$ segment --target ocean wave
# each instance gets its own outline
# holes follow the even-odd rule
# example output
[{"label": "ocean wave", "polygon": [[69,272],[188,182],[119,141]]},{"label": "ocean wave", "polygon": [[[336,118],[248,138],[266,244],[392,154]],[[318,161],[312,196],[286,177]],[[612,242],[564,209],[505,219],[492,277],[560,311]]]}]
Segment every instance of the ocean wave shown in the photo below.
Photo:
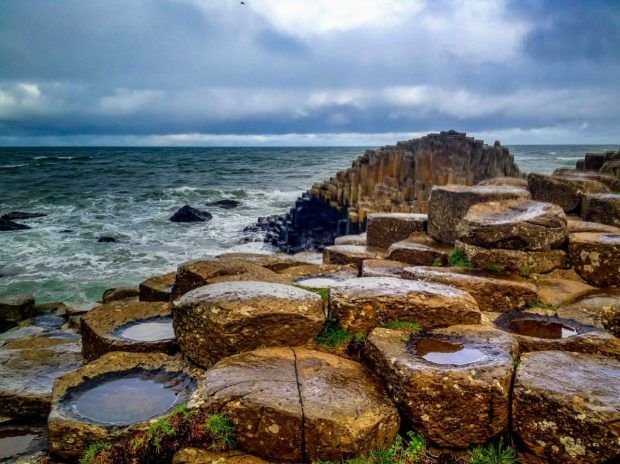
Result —
[{"label": "ocean wave", "polygon": [[36,156],[38,157],[34,157],[31,159],[38,160],[88,160],[93,158],[89,156]]},{"label": "ocean wave", "polygon": [[557,160],[566,161],[574,161],[578,160],[583,159],[583,156],[579,156],[575,157],[556,157]]},{"label": "ocean wave", "polygon": [[293,202],[302,195],[304,191],[302,190],[281,191],[281,190],[276,189],[266,194],[269,198],[280,201],[286,201]]},{"label": "ocean wave", "polygon": [[17,168],[26,166],[26,164],[8,164],[6,165],[0,165],[0,168],[9,169]]}]

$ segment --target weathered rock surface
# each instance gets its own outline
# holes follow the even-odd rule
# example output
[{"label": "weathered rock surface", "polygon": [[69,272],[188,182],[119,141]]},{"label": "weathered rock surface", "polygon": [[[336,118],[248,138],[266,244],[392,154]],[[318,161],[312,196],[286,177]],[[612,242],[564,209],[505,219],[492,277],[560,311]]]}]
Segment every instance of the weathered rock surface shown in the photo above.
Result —
[{"label": "weathered rock surface", "polygon": [[130,299],[137,300],[139,295],[139,289],[136,287],[120,287],[116,288],[112,288],[108,289],[103,293],[101,302],[105,304],[110,303],[115,301],[128,300]]},{"label": "weathered rock surface", "polygon": [[336,279],[342,279],[353,278],[358,276],[358,270],[356,266],[350,265],[328,264],[306,264],[304,265],[292,267],[280,272],[281,275],[292,280],[292,281],[297,282],[301,279],[320,277],[332,277]]},{"label": "weathered rock surface", "polygon": [[0,301],[0,324],[7,323],[15,323],[31,317],[35,315],[35,301],[33,295],[20,295],[16,296],[4,298]]},{"label": "weathered rock surface", "polygon": [[599,464],[615,462],[620,458],[618,443],[620,432],[620,363],[612,359],[583,354],[551,351],[523,354],[515,379],[513,406],[513,430],[528,449],[545,463],[580,464]]},{"label": "weathered rock surface", "polygon": [[460,241],[481,247],[529,251],[540,251],[549,250],[561,247],[567,238],[566,216],[562,208],[556,205],[529,200],[509,200],[505,201],[480,203],[472,206],[457,227],[457,233]]},{"label": "weathered rock surface", "polygon": [[170,301],[172,289],[174,286],[176,279],[176,272],[172,272],[170,273],[151,277],[139,284],[139,301]]},{"label": "weathered rock surface", "polygon": [[357,267],[359,273],[361,273],[362,265],[363,261],[367,259],[374,259],[384,257],[384,253],[378,249],[365,246],[347,245],[336,245],[326,247],[323,251],[323,262],[326,264],[338,264],[345,265],[349,264],[354,265]]},{"label": "weathered rock surface", "polygon": [[595,288],[582,282],[568,279],[546,278],[536,279],[536,284],[538,300],[546,305],[555,306],[559,306],[591,291],[596,289]]},{"label": "weathered rock surface", "polygon": [[295,260],[292,256],[283,253],[271,254],[247,253],[235,252],[233,253],[226,253],[216,256],[217,259],[221,259],[227,261],[241,261],[251,263],[279,273],[291,267],[307,264],[306,262]]},{"label": "weathered rock surface", "polygon": [[551,174],[557,177],[573,179],[584,179],[596,181],[601,183],[608,187],[612,191],[620,190],[620,178],[616,178],[615,176],[608,175],[593,171],[579,171],[575,169],[567,168],[558,168]]},{"label": "weathered rock surface", "polygon": [[224,452],[215,452],[197,448],[183,448],[175,454],[171,464],[268,464],[268,462],[260,458],[236,450]]},{"label": "weathered rock surface", "polygon": [[434,240],[427,235],[422,233],[418,233],[411,236],[406,240],[393,244],[388,250],[388,259],[403,262],[412,265],[424,265],[429,266],[439,262],[443,265],[447,264],[449,254],[452,250],[451,247]]},{"label": "weathered rock surface", "polygon": [[388,446],[398,432],[399,418],[394,407],[360,364],[333,355],[301,348],[265,348],[225,358],[206,372],[205,408],[226,414],[235,424],[237,444],[241,450],[267,459],[288,462],[299,462],[325,460],[335,461],[365,454],[372,450]]},{"label": "weathered rock surface", "polygon": [[362,277],[400,277],[403,269],[409,266],[409,264],[393,260],[379,259],[371,259],[363,261],[362,270]]},{"label": "weathered rock surface", "polygon": [[454,247],[463,249],[470,261],[477,267],[483,269],[493,267],[498,267],[504,271],[522,273],[520,274],[539,273],[547,273],[559,268],[565,267],[567,262],[567,257],[565,252],[561,249],[557,249],[546,251],[528,251],[497,249],[489,249],[472,245],[457,241]]},{"label": "weathered rock surface", "polygon": [[140,322],[155,322],[159,325],[165,323],[172,323],[171,316],[171,304],[164,302],[114,302],[97,307],[85,314],[81,319],[82,351],[85,361],[91,361],[110,351],[143,352],[160,352],[173,353],[176,348],[176,342],[171,331],[164,331],[170,335],[160,339],[155,331],[151,334],[143,333],[137,338],[132,338],[122,333],[122,329]]},{"label": "weathered rock surface", "polygon": [[523,178],[519,177],[493,177],[495,178],[486,179],[477,183],[476,185],[483,186],[509,186],[527,189],[527,180]]},{"label": "weathered rock surface", "polygon": [[480,203],[494,201],[520,199],[526,200],[530,198],[530,194],[525,189],[508,186],[477,186],[471,187],[460,185],[448,185],[441,187],[434,187],[431,192],[429,203],[428,228],[428,234],[434,239],[451,245],[457,238],[456,227],[465,216],[471,206]]},{"label": "weathered rock surface", "polygon": [[220,282],[231,281],[263,281],[287,284],[292,282],[285,277],[258,265],[244,261],[217,259],[205,259],[203,260],[195,260],[184,263],[180,265],[177,271],[175,283],[171,292],[171,299],[177,299],[189,291],[202,286]]},{"label": "weathered rock surface", "polygon": [[361,233],[363,234],[347,235],[341,236],[336,238],[333,245],[350,245],[367,246],[367,233]]},{"label": "weathered rock surface", "polygon": [[208,221],[213,218],[210,213],[205,211],[201,211],[191,207],[188,205],[184,205],[172,215],[169,219],[172,222],[203,222]]},{"label": "weathered rock surface", "polygon": [[514,363],[518,350],[516,340],[498,330],[481,326],[456,325],[446,329],[439,329],[423,335],[412,336],[402,331],[377,328],[369,335],[365,348],[365,354],[373,369],[386,383],[389,394],[394,398],[403,417],[412,424],[414,429],[438,446],[463,449],[478,444],[483,444],[507,430],[509,418],[509,399]]},{"label": "weathered rock surface", "polygon": [[82,362],[80,337],[70,332],[55,332],[39,336],[11,340],[4,344],[0,350],[0,416],[28,419],[33,418],[44,418],[49,413],[54,379],[62,374],[79,367]]},{"label": "weathered rock surface", "polygon": [[581,207],[581,217],[585,220],[610,225],[616,227],[620,227],[620,193],[610,193],[606,194],[588,194],[583,196]]},{"label": "weathered rock surface", "polygon": [[386,277],[364,277],[349,280],[331,288],[330,295],[330,308],[331,314],[343,328],[355,332],[367,332],[376,327],[391,321],[407,321],[418,322],[427,328],[442,327],[457,324],[478,324],[480,320],[480,312],[476,301],[466,292],[455,288],[440,284]]},{"label": "weathered rock surface", "polygon": [[[200,370],[189,366],[181,360],[159,353],[142,353],[110,352],[77,370],[65,374],[57,379],[54,384],[51,412],[48,419],[49,439],[49,446],[51,454],[65,460],[75,460],[81,456],[89,445],[98,442],[110,442],[130,437],[137,432],[147,430],[152,420],[167,414],[181,403],[192,399],[196,389],[201,388],[203,374]],[[74,395],[88,391],[104,382],[129,376],[135,379],[139,375],[162,384],[167,383],[169,388],[175,388],[176,398],[172,404],[161,405],[161,410],[152,417],[145,418],[132,422],[107,423],[85,416],[75,404]],[[130,389],[131,397],[126,390],[122,398],[123,404],[109,404],[113,409],[122,409],[123,405],[140,415],[141,409],[149,399],[149,391],[141,391],[140,386]]]},{"label": "weathered rock surface", "polygon": [[209,285],[189,292],[175,303],[173,311],[174,330],[183,353],[197,364],[207,367],[228,356],[262,347],[275,346],[291,346],[302,345],[319,334],[323,327],[325,320],[322,298],[315,293],[291,286],[272,283],[246,281],[248,282],[228,282]]},{"label": "weathered rock surface", "polygon": [[413,233],[425,231],[425,227],[428,220],[427,215],[423,214],[391,213],[373,213],[368,215],[367,228],[367,246],[386,249],[392,244],[406,239]]},{"label": "weathered rock surface", "polygon": [[599,287],[620,287],[620,234],[610,233],[577,233],[569,235],[569,254],[570,260],[575,270],[587,283]]},{"label": "weathered rock surface", "polygon": [[405,268],[402,274],[403,279],[418,280],[448,285],[462,290],[470,294],[476,301],[481,311],[497,312],[501,313],[515,311],[537,300],[536,286],[524,280],[482,271],[460,268],[426,267],[421,266]]},{"label": "weathered rock surface", "polygon": [[609,188],[603,184],[595,180],[552,176],[532,173],[528,175],[528,189],[531,193],[534,200],[556,204],[563,208],[566,213],[578,212],[581,204],[582,198],[585,194],[596,193],[605,193],[609,192]]},{"label": "weathered rock surface", "polygon": [[603,232],[620,233],[620,228],[608,225],[595,222],[584,221],[574,216],[567,216],[567,225],[569,234],[581,232]]},{"label": "weathered rock surface", "polygon": [[518,340],[521,352],[555,350],[588,353],[612,357],[620,359],[620,340],[607,332],[590,326],[583,325],[573,320],[561,318],[551,314],[545,315],[534,314],[529,312],[504,314],[495,320],[495,325],[508,332]]},{"label": "weathered rock surface", "polygon": [[573,301],[567,303],[558,309],[558,316],[569,319],[573,319],[585,325],[589,325],[605,329],[613,333],[616,337],[620,337],[620,290],[604,289],[600,289],[581,295]]}]

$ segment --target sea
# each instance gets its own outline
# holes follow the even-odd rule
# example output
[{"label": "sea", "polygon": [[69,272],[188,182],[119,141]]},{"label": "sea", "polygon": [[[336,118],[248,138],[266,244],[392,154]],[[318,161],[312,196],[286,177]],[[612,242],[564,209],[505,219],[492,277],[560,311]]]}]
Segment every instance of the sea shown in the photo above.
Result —
[{"label": "sea", "polygon": [[[173,271],[183,261],[234,251],[270,253],[276,251],[261,241],[243,243],[243,229],[255,222],[258,217],[287,212],[297,198],[315,182],[327,179],[346,167],[368,147],[216,148],[96,148],[0,148],[0,215],[12,211],[41,212],[45,217],[19,221],[30,226],[29,230],[0,233],[0,298],[32,293],[38,302],[62,301],[77,306],[95,303],[106,288],[137,284],[150,276]],[[596,145],[523,145],[509,147],[522,171],[548,173],[559,167],[572,167],[587,152],[598,152],[619,147]],[[171,223],[168,217],[185,204],[212,213],[213,220],[202,223]],[[205,204],[222,199],[237,199],[241,205],[233,209],[225,209]],[[100,243],[96,240],[102,235],[116,237],[118,243]]]}]

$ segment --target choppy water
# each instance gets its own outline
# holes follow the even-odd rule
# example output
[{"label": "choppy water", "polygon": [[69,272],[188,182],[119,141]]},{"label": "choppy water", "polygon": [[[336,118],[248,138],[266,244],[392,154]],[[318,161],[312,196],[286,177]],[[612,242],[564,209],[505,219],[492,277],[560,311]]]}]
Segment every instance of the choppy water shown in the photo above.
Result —
[{"label": "choppy water", "polygon": [[[359,147],[313,148],[0,148],[0,213],[16,210],[48,213],[46,217],[21,222],[32,226],[31,230],[0,233],[0,297],[22,293],[34,293],[39,301],[60,300],[75,303],[95,301],[107,287],[135,284],[151,275],[174,270],[179,263],[189,259],[217,254],[230,249],[270,252],[270,248],[261,243],[239,244],[242,229],[260,216],[285,212],[294,200],[314,182],[330,177],[338,170],[345,168],[365,149]],[[524,171],[548,172],[559,166],[572,166],[587,151],[599,151],[618,147],[596,146],[515,146],[510,149]],[[210,211],[214,219],[208,223],[172,224],[167,219],[183,204]],[[241,200],[241,207],[229,210],[205,206],[206,202],[227,198]],[[119,243],[96,243],[99,235],[110,235],[119,239]]]}]

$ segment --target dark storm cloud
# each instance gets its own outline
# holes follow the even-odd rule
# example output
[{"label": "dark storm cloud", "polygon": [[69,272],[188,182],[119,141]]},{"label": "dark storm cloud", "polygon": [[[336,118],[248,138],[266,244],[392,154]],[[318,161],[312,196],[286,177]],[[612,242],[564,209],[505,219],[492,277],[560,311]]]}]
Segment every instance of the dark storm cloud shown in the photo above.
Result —
[{"label": "dark storm cloud", "polygon": [[203,134],[316,134],[413,132],[450,128],[524,138],[530,133],[554,143],[563,134],[578,140],[615,142],[619,131],[620,19],[618,2],[534,1],[505,2],[372,0],[340,1],[265,0],[242,7],[237,1],[193,0],[149,1],[5,0],[0,15],[0,143],[9,144],[76,136],[81,142],[113,140],[148,140],[206,140]]}]

